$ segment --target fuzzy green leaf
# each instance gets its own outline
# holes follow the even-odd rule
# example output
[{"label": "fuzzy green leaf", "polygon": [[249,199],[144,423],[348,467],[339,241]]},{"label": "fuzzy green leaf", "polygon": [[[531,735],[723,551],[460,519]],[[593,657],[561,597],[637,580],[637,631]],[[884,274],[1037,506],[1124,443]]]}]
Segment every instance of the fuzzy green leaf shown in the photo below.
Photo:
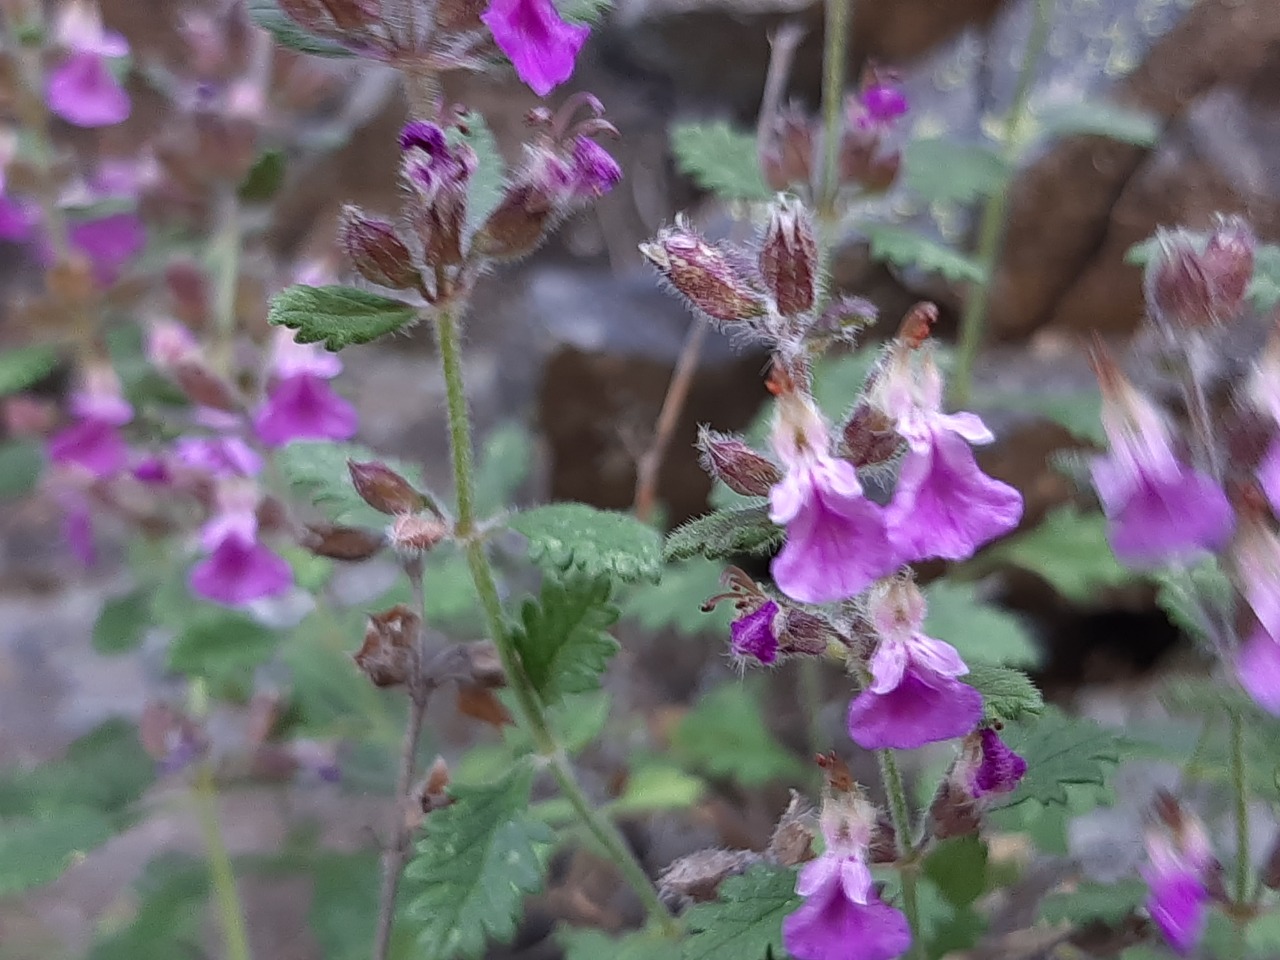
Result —
[{"label": "fuzzy green leaf", "polygon": [[176,672],[205,678],[218,682],[227,682],[246,675],[255,667],[269,660],[276,650],[279,637],[272,629],[239,612],[211,608],[199,612],[181,631],[169,647],[169,667]]},{"label": "fuzzy green leaf", "polygon": [[283,12],[275,0],[249,0],[248,8],[251,19],[260,27],[268,31],[280,46],[303,53],[329,58],[351,58],[356,55],[338,43],[310,34]]},{"label": "fuzzy green leaf", "polygon": [[98,653],[115,654],[135,649],[141,642],[150,624],[151,612],[151,595],[148,591],[138,590],[107,599],[94,626],[92,640],[93,647]]},{"label": "fuzzy green leaf", "polygon": [[45,467],[44,452],[40,443],[35,440],[22,438],[0,442],[0,499],[9,499],[24,496],[34,490]]},{"label": "fuzzy green leaf", "polygon": [[137,903],[127,925],[115,929],[94,944],[86,960],[173,960],[178,957],[200,956],[209,871],[203,860],[180,854],[163,854],[149,863],[136,886]]},{"label": "fuzzy green leaf", "polygon": [[984,271],[976,261],[908,228],[882,223],[862,224],[862,229],[869,239],[872,257],[905,268],[917,268],[926,272],[938,274],[949,280],[981,283],[984,278]]},{"label": "fuzzy green leaf", "polygon": [[981,663],[971,663],[970,672],[961,678],[964,682],[983,693],[985,716],[988,720],[1015,721],[1039,715],[1045,708],[1041,693],[1023,672],[1011,668]]},{"label": "fuzzy green leaf", "polygon": [[8,896],[54,881],[87,852],[105,842],[114,832],[111,824],[101,812],[84,807],[64,807],[36,817],[17,818],[0,821],[0,896]]},{"label": "fuzzy green leaf", "polygon": [[954,907],[966,907],[978,899],[988,887],[988,848],[978,835],[970,835],[942,840],[926,858],[923,867],[924,874],[935,884],[945,900]]},{"label": "fuzzy green leaf", "polygon": [[753,134],[736,130],[723,120],[709,123],[677,124],[670,129],[671,143],[679,168],[702,187],[727,200],[754,201],[768,201],[773,195],[760,170],[756,142]]},{"label": "fuzzy green leaf", "polygon": [[1052,894],[1045,898],[1041,908],[1041,918],[1052,923],[1067,921],[1080,925],[1084,925],[1099,921],[1116,925],[1143,903],[1147,893],[1147,885],[1136,878],[1111,884],[1083,882],[1071,891]]},{"label": "fuzzy green leaf", "polygon": [[420,960],[456,960],[481,957],[488,940],[507,942],[512,938],[524,895],[536,892],[543,884],[546,854],[555,839],[549,828],[529,815],[532,772],[520,768],[492,786],[458,786],[451,791],[455,802],[431,815],[425,840],[418,844],[417,851],[404,876],[421,891],[409,906],[409,916],[419,922]]},{"label": "fuzzy green leaf", "polygon": [[908,188],[930,202],[950,202],[969,203],[1007,188],[1012,172],[1011,164],[995,149],[985,144],[964,144],[942,139],[924,139],[908,142],[903,155],[904,183]]},{"label": "fuzzy green leaf", "polygon": [[684,636],[714,634],[723,637],[727,636],[733,608],[727,603],[718,604],[713,611],[703,612],[702,605],[707,599],[723,591],[721,580],[723,564],[699,558],[666,566],[659,582],[637,584],[628,591],[622,606],[624,616],[635,621],[650,631],[672,630]]},{"label": "fuzzy green leaf", "polygon": [[287,482],[319,508],[330,521],[341,524],[358,525],[380,528],[386,525],[389,518],[367,505],[353,487],[347,460],[382,462],[422,492],[421,470],[403,461],[382,456],[367,448],[353,444],[337,444],[325,441],[299,441],[288,445],[275,452],[275,461]]},{"label": "fuzzy green leaf", "polygon": [[782,542],[785,532],[769,519],[767,503],[717,511],[686,522],[668,534],[664,549],[664,557],[667,562],[686,560],[699,556],[714,560],[723,559],[745,553],[752,554],[765,553]]},{"label": "fuzzy green leaf", "polygon": [[656,932],[640,931],[616,938],[596,929],[565,929],[560,932],[560,938],[566,945],[564,960],[640,960],[672,960],[674,945],[671,939]]},{"label": "fuzzy green leaf", "polygon": [[1138,146],[1152,146],[1158,139],[1161,127],[1158,118],[1148,112],[1096,101],[1057,104],[1039,111],[1035,118],[1037,126],[1047,137],[1059,137],[1085,135],[1101,136]]},{"label": "fuzzy green leaf", "polygon": [[582,503],[556,503],[522,511],[511,518],[508,526],[529,539],[529,558],[545,570],[558,571],[573,567],[589,577],[608,577],[628,581],[655,579],[660,575],[662,566],[661,537],[656,531],[626,514],[600,510]]},{"label": "fuzzy green leaf", "polygon": [[53,372],[58,362],[58,353],[55,347],[48,345],[33,345],[0,352],[0,396],[5,396],[22,391],[34,385]]},{"label": "fuzzy green leaf", "polygon": [[1031,635],[1018,617],[978,599],[972,584],[938,581],[926,590],[928,610],[923,632],[953,645],[970,664],[976,663],[1024,665],[1038,661],[1038,652]]},{"label": "fuzzy green leaf", "polygon": [[1003,734],[1006,744],[1026,760],[1028,772],[1010,798],[1010,806],[1030,800],[1046,805],[1056,804],[1065,806],[1068,802],[1066,786],[1076,784],[1105,785],[1108,775],[1119,761],[1123,738],[1089,719],[1069,717],[1055,708],[1046,708],[1042,716],[1032,722],[1007,726]]},{"label": "fuzzy green leaf", "polygon": [[686,810],[695,805],[707,789],[702,780],[685,772],[676,766],[660,761],[653,761],[631,766],[623,794],[609,804],[609,812],[616,817],[662,810]]},{"label": "fuzzy green leaf", "polygon": [[687,925],[692,932],[685,944],[682,960],[765,960],[787,956],[782,943],[782,920],[797,909],[801,901],[794,891],[796,879],[794,871],[759,864],[743,875],[726,879],[720,888],[718,901],[695,905],[686,916]]},{"label": "fuzzy green leaf", "polygon": [[298,331],[295,338],[299,343],[323,343],[326,349],[335,352],[352,345],[367,343],[398,330],[414,322],[417,316],[417,308],[401,301],[351,287],[335,286],[313,287],[295,283],[272,298],[268,314],[268,322]]},{"label": "fuzzy green leaf", "polygon": [[610,603],[610,582],[603,578],[573,577],[563,581],[549,577],[544,580],[538,600],[529,599],[522,605],[520,623],[513,628],[511,637],[529,681],[545,703],[556,703],[566,694],[581,693],[596,689],[608,661],[617,651],[619,643],[605,631],[618,619],[618,609]]},{"label": "fuzzy green leaf", "polygon": [[760,785],[774,781],[799,780],[804,776],[804,769],[797,759],[780,745],[765,725],[761,706],[753,685],[735,681],[722,685],[704,695],[695,707],[683,717],[673,734],[672,745],[675,752],[692,766],[706,771],[709,775],[734,780],[746,786]]},{"label": "fuzzy green leaf", "polygon": [[1067,598],[1083,602],[1094,599],[1098,588],[1127,582],[1133,576],[1116,561],[1106,537],[1106,519],[1099,513],[1080,513],[1069,505],[1052,511],[1038,527],[993,547],[986,556],[993,560],[1002,560],[1035,572],[1047,580]]},{"label": "fuzzy green leaf", "polygon": [[285,154],[281,149],[271,148],[259,155],[241,183],[238,191],[240,199],[247,202],[262,203],[272,199],[284,183],[285,171]]},{"label": "fuzzy green leaf", "polygon": [[1204,642],[1212,639],[1212,623],[1206,621],[1205,611],[1217,616],[1219,622],[1229,621],[1233,616],[1235,597],[1234,588],[1215,558],[1208,558],[1194,567],[1165,569],[1154,575],[1159,586],[1156,601],[1169,617],[1170,621],[1194,639]]}]

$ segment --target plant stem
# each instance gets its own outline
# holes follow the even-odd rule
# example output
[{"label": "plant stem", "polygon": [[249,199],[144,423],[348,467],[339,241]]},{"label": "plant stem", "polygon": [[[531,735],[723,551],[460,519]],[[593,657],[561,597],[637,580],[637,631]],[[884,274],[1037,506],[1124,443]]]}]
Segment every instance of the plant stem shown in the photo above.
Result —
[{"label": "plant stem", "polygon": [[822,97],[823,129],[823,163],[818,208],[819,218],[830,225],[834,220],[839,183],[838,164],[841,135],[843,129],[843,108],[852,0],[826,0],[825,10]]},{"label": "plant stem", "polygon": [[903,781],[893,751],[889,749],[882,749],[877,752],[883,784],[888,798],[899,857],[899,874],[902,888],[904,912],[912,932],[912,945],[906,956],[910,958],[921,958],[919,935],[921,930],[916,885],[917,863],[905,862],[913,848],[911,817]]},{"label": "plant stem", "polygon": [[[1249,854],[1250,844],[1248,813],[1248,799],[1244,750],[1244,722],[1239,712],[1232,710],[1229,715],[1230,723],[1230,771],[1235,801],[1236,837],[1237,854],[1234,897],[1238,908],[1243,908],[1249,900],[1251,863]],[[1243,927],[1246,922],[1242,917],[1242,911],[1235,911],[1237,924]]]},{"label": "plant stem", "polygon": [[[804,657],[799,664],[798,683],[802,709],[805,716],[809,750],[812,756],[822,755],[825,746],[820,714],[823,700],[822,691],[822,658]],[[818,774],[825,777],[820,768]]]},{"label": "plant stem", "polygon": [[[966,403],[970,396],[973,364],[982,341],[994,273],[1000,252],[1010,197],[1011,175],[989,195],[983,207],[979,227],[977,263],[982,277],[975,284],[965,304],[960,323],[960,341],[951,386],[953,404],[958,406]],[[1026,110],[1036,69],[1048,38],[1054,0],[1036,0],[1034,18],[1017,80],[1013,98],[1003,126],[1000,149],[1001,158],[1010,171],[1020,145],[1020,131],[1026,117]]]},{"label": "plant stem", "polygon": [[615,825],[591,805],[547,723],[542,707],[521,666],[505,622],[495,576],[481,539],[477,537],[474,501],[473,444],[464,384],[458,321],[450,311],[444,309],[435,315],[434,322],[446,387],[447,408],[457,506],[457,535],[464,544],[467,563],[479,598],[489,634],[497,650],[516,702],[518,722],[535,744],[536,751],[545,758],[558,785],[582,821],[639,896],[651,918],[669,934],[677,934],[680,925],[658,897],[655,888]]},{"label": "plant stem", "polygon": [[660,469],[688,397],[697,368],[707,328],[701,320],[694,319],[688,330],[662,404],[650,444],[637,461],[637,478],[633,508],[636,518],[649,523],[657,503],[657,491]]},{"label": "plant stem", "polygon": [[208,858],[215,899],[222,928],[227,960],[251,960],[245,918],[230,857],[222,835],[217,804],[217,794],[212,767],[208,761],[202,761],[197,767],[192,790]]},{"label": "plant stem", "polygon": [[225,375],[233,373],[234,351],[237,320],[237,299],[239,282],[241,235],[238,198],[236,185],[222,185],[216,200],[216,229],[210,241],[209,258],[214,277],[213,300],[214,322],[214,341],[212,345],[212,360],[214,367]]}]

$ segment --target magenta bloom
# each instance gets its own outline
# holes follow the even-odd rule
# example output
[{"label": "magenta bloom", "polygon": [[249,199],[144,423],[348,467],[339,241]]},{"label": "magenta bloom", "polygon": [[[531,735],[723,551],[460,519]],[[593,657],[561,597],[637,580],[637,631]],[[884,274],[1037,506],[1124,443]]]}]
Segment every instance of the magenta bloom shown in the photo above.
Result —
[{"label": "magenta bloom", "polygon": [[1160,825],[1146,831],[1148,863],[1141,872],[1149,888],[1147,910],[1171,948],[1182,956],[1189,953],[1203,937],[1207,921],[1207,907],[1210,897],[1206,883],[1207,873],[1213,864],[1212,849],[1199,822],[1185,814],[1177,828]]},{"label": "magenta bloom", "polygon": [[96,564],[98,554],[92,514],[88,500],[80,492],[68,491],[57,497],[62,513],[61,529],[63,540],[83,567],[90,568]]},{"label": "magenta bloom", "polygon": [[1280,715],[1280,576],[1280,539],[1262,522],[1250,522],[1243,528],[1237,553],[1237,562],[1244,595],[1258,622],[1257,627],[1235,652],[1235,668],[1241,685],[1262,708],[1273,714]]},{"label": "magenta bloom", "polygon": [[574,139],[572,151],[573,192],[580,197],[599,197],[609,192],[622,180],[623,174],[621,167],[608,151],[590,138],[580,135]]},{"label": "magenta bloom", "polygon": [[763,664],[771,664],[777,661],[779,642],[773,628],[773,622],[779,611],[778,605],[773,601],[767,601],[757,609],[733,621],[730,627],[732,649],[735,656],[742,658],[753,658]]},{"label": "magenta bloom", "polygon": [[829,431],[809,399],[793,394],[780,396],[773,443],[788,472],[770,491],[770,518],[787,527],[786,543],[770,567],[777,586],[789,596],[804,603],[825,603],[850,598],[865,590],[875,580],[895,572],[900,566],[900,554],[891,542],[883,510],[865,497],[853,465],[829,455]]},{"label": "magenta bloom", "polygon": [[906,96],[900,88],[891,84],[878,83],[863,89],[858,98],[863,110],[863,115],[860,119],[860,123],[865,126],[888,126],[907,113],[909,105]]},{"label": "magenta bloom", "polygon": [[95,279],[98,284],[105,287],[112,285],[119,277],[125,267],[145,246],[146,237],[143,225],[137,216],[131,213],[122,212],[75,224],[69,231],[69,242],[88,257],[92,265]]},{"label": "magenta bloom", "polygon": [[262,458],[240,438],[233,436],[218,437],[183,437],[176,441],[174,451],[179,461],[186,467],[207,473],[215,477],[240,476],[255,476],[262,470]]},{"label": "magenta bloom", "polygon": [[980,692],[957,679],[969,670],[953,646],[919,632],[926,612],[923,596],[911,581],[899,580],[872,592],[869,611],[880,638],[870,663],[871,682],[851,703],[846,720],[851,738],[864,749],[911,749],[968,735],[983,717],[983,700]]},{"label": "magenta bloom", "polygon": [[71,424],[54,434],[49,440],[48,451],[50,459],[54,464],[78,467],[93,476],[103,478],[113,476],[125,468],[129,458],[129,447],[114,424],[98,419],[82,419]]},{"label": "magenta bloom", "polygon": [[282,446],[299,439],[322,439],[345,440],[353,436],[358,428],[358,415],[353,406],[332,390],[326,381],[341,372],[341,360],[315,346],[295,343],[291,331],[284,330],[276,342],[274,381],[268,390],[267,399],[255,414],[254,425],[260,440],[272,446]]},{"label": "magenta bloom", "polygon": [[1235,668],[1240,684],[1259,706],[1274,715],[1280,716],[1280,644],[1273,636],[1262,629],[1258,629],[1240,646],[1235,655]]},{"label": "magenta bloom", "polygon": [[37,221],[36,217],[28,206],[7,196],[0,192],[0,241],[15,242],[22,242],[31,238]]},{"label": "magenta bloom", "polygon": [[120,34],[104,29],[94,6],[73,0],[63,5],[55,31],[57,42],[69,51],[68,57],[49,74],[46,90],[46,100],[51,111],[71,124],[83,127],[98,127],[114,125],[127,119],[131,110],[130,98],[110,69],[110,61],[128,56],[129,44]]},{"label": "magenta bloom", "polygon": [[1257,477],[1259,485],[1266,496],[1273,510],[1280,514],[1280,439],[1273,442],[1258,468]]},{"label": "magenta bloom", "polygon": [[551,0],[492,0],[481,19],[489,28],[497,45],[511,61],[520,79],[541,97],[572,76],[576,58],[589,33],[588,26],[565,23]]},{"label": "magenta bloom", "polygon": [[292,573],[286,561],[255,540],[236,535],[225,538],[212,553],[193,567],[189,577],[189,586],[194,594],[227,606],[242,606],[262,598],[279,595],[292,585]]},{"label": "magenta bloom", "polygon": [[973,771],[970,783],[970,794],[976,798],[1012,792],[1026,775],[1027,767],[1026,760],[1008,747],[1003,741],[996,730],[988,727],[980,732],[981,761]]}]

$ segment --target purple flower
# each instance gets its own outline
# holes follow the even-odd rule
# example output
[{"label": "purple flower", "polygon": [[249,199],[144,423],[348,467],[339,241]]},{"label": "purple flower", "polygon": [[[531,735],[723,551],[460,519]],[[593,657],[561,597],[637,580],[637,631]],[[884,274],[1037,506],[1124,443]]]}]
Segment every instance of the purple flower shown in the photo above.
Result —
[{"label": "purple flower", "polygon": [[70,243],[88,257],[92,265],[96,282],[103,287],[110,286],[118,279],[124,268],[145,246],[146,238],[144,226],[137,216],[131,213],[121,212],[81,222],[70,228],[69,235]]},{"label": "purple flower", "polygon": [[1244,596],[1258,622],[1257,626],[1235,652],[1234,664],[1241,686],[1263,709],[1280,716],[1280,590],[1280,540],[1263,521],[1251,519],[1243,525],[1236,559]]},{"label": "purple flower", "polygon": [[111,71],[109,61],[127,56],[130,48],[123,35],[103,29],[95,5],[72,0],[63,5],[55,31],[57,42],[69,50],[69,56],[49,74],[46,90],[46,100],[51,111],[71,124],[83,127],[98,127],[114,125],[128,118],[131,108],[129,96]]},{"label": "purple flower", "polygon": [[1008,793],[1015,789],[1027,772],[1027,762],[1005,744],[995,729],[988,727],[978,733],[981,759],[973,770],[969,782],[970,794],[977,799],[996,794]]},{"label": "purple flower", "polygon": [[81,386],[72,394],[70,406],[76,420],[53,435],[48,442],[48,454],[53,464],[74,467],[94,477],[103,478],[115,475],[126,467],[129,459],[129,448],[118,428],[132,419],[133,409],[121,395],[118,381],[109,366],[86,368]]},{"label": "purple flower", "polygon": [[262,598],[280,594],[292,585],[292,572],[287,562],[259,542],[256,512],[260,493],[252,481],[237,478],[223,481],[218,488],[218,509],[201,530],[200,541],[209,554],[192,569],[188,583],[193,593],[226,606],[241,606]]},{"label": "purple flower", "polygon": [[622,179],[623,175],[621,167],[608,151],[587,136],[580,135],[574,138],[571,155],[574,192],[581,197],[599,197],[611,191]]},{"label": "purple flower", "polygon": [[31,238],[38,219],[26,204],[16,201],[0,192],[0,240],[11,242],[22,242]]},{"label": "purple flower", "polygon": [[259,439],[272,446],[282,446],[296,439],[322,439],[345,440],[353,436],[358,428],[358,415],[354,407],[331,389],[326,381],[341,372],[341,360],[315,346],[295,343],[291,331],[283,330],[276,342],[274,365],[275,380],[268,391],[266,401],[255,414],[254,425]]},{"label": "purple flower", "polygon": [[1274,511],[1280,514],[1280,437],[1272,443],[1257,470],[1258,483]]},{"label": "purple flower", "polygon": [[[968,445],[991,443],[995,438],[974,413],[942,414],[942,377],[931,354],[899,344],[876,386],[876,404],[895,421],[897,431],[908,443],[892,503],[887,512],[891,536],[905,563],[933,557],[955,560],[968,559],[981,545],[1016,528],[1023,510],[1022,496],[1015,489],[982,473]],[[911,359],[924,355],[917,370]]]},{"label": "purple flower", "polygon": [[795,891],[806,901],[783,921],[783,939],[787,952],[797,960],[890,960],[903,954],[911,945],[911,932],[904,914],[878,899],[866,861],[876,810],[857,797],[830,798],[823,809],[822,824],[827,843],[825,853],[801,867]]},{"label": "purple flower", "polygon": [[777,660],[779,643],[773,627],[773,622],[779,611],[778,605],[773,601],[767,601],[756,609],[733,621],[730,627],[732,649],[735,656],[742,658],[753,658],[763,664],[772,664]]},{"label": "purple flower", "polygon": [[1175,803],[1176,822],[1155,824],[1145,834],[1148,863],[1141,872],[1150,889],[1146,905],[1151,917],[1172,949],[1185,956],[1203,937],[1207,921],[1207,907],[1210,897],[1206,881],[1214,862],[1211,846],[1198,820],[1177,810]]},{"label": "purple flower", "polygon": [[61,530],[63,539],[73,554],[83,567],[90,568],[96,564],[98,554],[91,509],[88,501],[81,493],[69,491],[57,497],[62,511],[62,519]]},{"label": "purple flower", "polygon": [[589,33],[588,26],[568,24],[560,16],[552,0],[493,0],[481,18],[489,28],[497,45],[511,61],[520,79],[541,97],[572,76],[576,58]]},{"label": "purple flower", "polygon": [[241,437],[231,436],[215,437],[184,437],[177,440],[174,449],[176,457],[186,467],[206,473],[214,477],[242,476],[247,477],[257,475],[263,467],[262,459]]},{"label": "purple flower", "polygon": [[953,646],[920,633],[925,613],[924,598],[912,582],[904,578],[873,590],[868,609],[880,638],[870,663],[871,682],[850,704],[846,723],[852,740],[866,749],[910,749],[967,735],[979,723],[984,709],[981,693],[957,679],[969,670]]},{"label": "purple flower", "polygon": [[858,121],[863,127],[889,127],[899,118],[907,113],[909,106],[907,98],[900,88],[888,83],[874,83],[861,91],[858,98],[862,111]]},{"label": "purple flower", "polygon": [[1236,652],[1234,665],[1240,684],[1259,706],[1274,715],[1280,716],[1280,644],[1274,636],[1259,627],[1241,645]]},{"label": "purple flower", "polygon": [[787,527],[786,543],[770,567],[777,586],[789,596],[804,603],[825,603],[854,597],[876,580],[895,572],[901,564],[899,554],[890,541],[883,510],[865,498],[854,467],[846,461],[830,456],[828,427],[808,397],[786,392],[779,399],[773,443],[788,472],[770,491],[770,518]]}]

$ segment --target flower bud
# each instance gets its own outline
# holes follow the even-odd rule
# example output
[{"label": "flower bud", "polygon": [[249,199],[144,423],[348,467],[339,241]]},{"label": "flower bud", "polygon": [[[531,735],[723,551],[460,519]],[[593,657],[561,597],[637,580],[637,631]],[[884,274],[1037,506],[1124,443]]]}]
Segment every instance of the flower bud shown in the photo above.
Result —
[{"label": "flower bud", "polygon": [[469,180],[477,165],[476,153],[466,144],[449,145],[443,130],[435,124],[423,121],[410,121],[402,131],[399,142],[403,152],[402,177],[414,200],[408,206],[409,218],[422,244],[424,261],[432,267],[457,265],[463,260],[462,241],[465,227]]},{"label": "flower bud", "polygon": [[794,655],[822,656],[826,651],[830,643],[838,638],[830,623],[823,618],[794,607],[784,607],[782,616],[774,621],[779,651],[784,654]]},{"label": "flower bud", "polygon": [[177,362],[170,371],[173,378],[186,396],[197,406],[208,409],[232,412],[240,410],[240,400],[234,388],[204,363],[202,358],[195,357]]},{"label": "flower bud", "polygon": [[414,513],[430,506],[429,500],[415,489],[402,477],[384,464],[376,461],[360,462],[349,460],[348,467],[354,487],[363,500],[374,509],[385,514],[394,515]]},{"label": "flower bud", "polygon": [[313,524],[308,526],[302,545],[317,556],[344,561],[362,561],[374,556],[384,545],[384,536],[377,532],[361,528],[340,526],[328,524]]},{"label": "flower bud", "polygon": [[837,339],[854,342],[863,331],[875,324],[878,318],[878,309],[872,302],[862,297],[842,295],[831,300],[810,329],[811,334]]},{"label": "flower bud", "polygon": [[703,467],[713,478],[720,480],[734,492],[747,496],[767,496],[771,488],[782,479],[781,471],[774,463],[754,450],[742,438],[700,427],[697,443]]},{"label": "flower bud", "polygon": [[415,679],[420,668],[417,640],[421,622],[420,617],[401,603],[382,613],[369,616],[363,645],[353,658],[360,670],[378,687],[388,687],[408,683]]},{"label": "flower bud", "polygon": [[658,878],[658,888],[664,902],[675,906],[714,901],[721,885],[726,879],[743,873],[763,859],[760,854],[750,850],[731,850],[708,848],[681,857],[671,863]]},{"label": "flower bud", "polygon": [[818,255],[816,239],[811,218],[803,204],[793,198],[782,198],[773,204],[760,255],[760,272],[773,296],[779,313],[789,317],[807,312],[814,304],[817,283]]},{"label": "flower bud", "polygon": [[450,528],[436,516],[422,514],[398,514],[388,530],[388,539],[393,548],[402,553],[415,554],[427,551],[449,536]]},{"label": "flower bud", "polygon": [[457,687],[457,709],[460,714],[500,729],[514,723],[511,713],[491,689],[477,684],[459,683]]},{"label": "flower bud", "polygon": [[773,190],[786,190],[797,184],[807,184],[811,183],[815,143],[813,127],[806,115],[797,107],[788,107],[779,112],[762,142],[760,153],[761,170],[767,183]]},{"label": "flower bud", "polygon": [[1202,258],[1206,274],[1215,285],[1218,302],[1223,316],[1232,316],[1238,311],[1245,298],[1254,273],[1257,239],[1249,225],[1239,217],[1221,218],[1208,240]]},{"label": "flower bud", "polygon": [[360,275],[372,283],[395,289],[414,289],[420,284],[420,275],[413,261],[412,254],[391,223],[367,216],[356,206],[347,206],[343,209],[338,232],[339,242]]},{"label": "flower bud", "polygon": [[422,813],[428,813],[449,805],[452,801],[447,792],[451,779],[451,774],[446,760],[441,756],[437,756],[426,775],[414,790]]},{"label": "flower bud", "polygon": [[1178,328],[1195,328],[1220,323],[1233,317],[1239,312],[1253,274],[1256,239],[1247,225],[1239,218],[1221,219],[1201,251],[1193,237],[1183,230],[1172,233],[1161,231],[1157,236],[1158,251],[1148,266],[1145,279],[1146,298],[1154,317],[1158,322]]},{"label": "flower bud", "polygon": [[731,260],[724,250],[710,243],[678,220],[675,226],[661,230],[652,242],[639,246],[643,255],[693,307],[718,323],[734,323],[762,316],[768,311],[767,302],[746,271]]},{"label": "flower bud", "polygon": [[504,261],[519,259],[533,252],[542,242],[555,214],[554,198],[538,184],[517,184],[510,185],[473,240],[474,249],[490,259]]},{"label": "flower bud", "polygon": [[871,466],[886,463],[894,458],[903,447],[904,440],[896,431],[893,418],[878,407],[862,399],[856,407],[842,431],[842,456],[858,467]]},{"label": "flower bud", "polygon": [[940,785],[930,808],[930,831],[932,836],[940,840],[977,834],[981,826],[981,814],[980,805],[965,787],[949,775]]},{"label": "flower bud", "polygon": [[810,803],[799,793],[792,791],[788,806],[779,820],[771,836],[765,855],[772,862],[785,867],[793,867],[813,859],[812,843],[818,828],[816,812]]}]

